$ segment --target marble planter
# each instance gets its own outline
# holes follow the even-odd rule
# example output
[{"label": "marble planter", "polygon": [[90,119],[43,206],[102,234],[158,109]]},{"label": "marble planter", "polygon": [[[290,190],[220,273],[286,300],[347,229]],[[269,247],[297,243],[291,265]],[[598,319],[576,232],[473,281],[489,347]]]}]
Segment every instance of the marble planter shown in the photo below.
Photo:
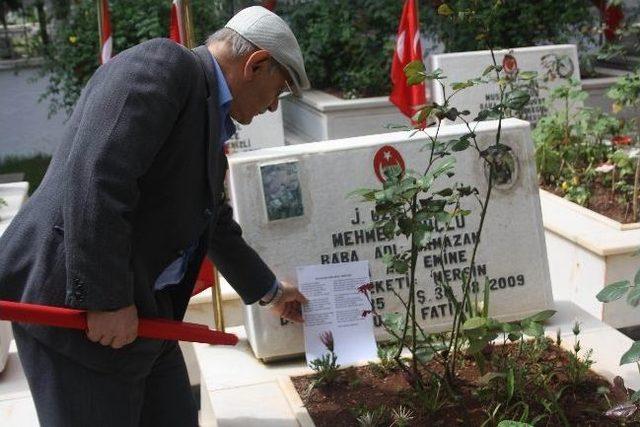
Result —
[{"label": "marble planter", "polygon": [[640,265],[640,256],[634,256],[640,246],[640,223],[622,224],[541,189],[540,196],[551,279],[554,297],[572,301],[592,315],[615,328],[634,326],[640,324],[640,311],[628,305],[625,299],[606,304],[600,303],[595,296],[605,285],[622,280],[632,280]]},{"label": "marble planter", "polygon": [[287,144],[292,144],[392,132],[384,126],[391,124],[400,125],[409,125],[408,121],[394,105],[390,103],[387,96],[345,100],[322,91],[312,90],[305,92],[301,99],[290,97],[283,100],[282,104],[285,132]]},{"label": "marble planter", "polygon": [[[608,98],[606,94],[610,87],[622,76],[629,73],[627,71],[609,68],[603,68],[597,67],[596,71],[601,74],[601,77],[591,78],[586,78],[581,81],[583,89],[590,95],[584,102],[586,107],[599,108],[604,112],[611,113],[612,100]],[[640,110],[633,108],[626,108],[616,116],[627,119],[640,115]]]},{"label": "marble planter", "polygon": [[[240,340],[238,345],[234,347],[195,344],[195,356],[201,372],[201,403],[200,426],[226,426],[261,427],[266,425],[282,427],[312,427],[314,424],[289,377],[312,373],[302,358],[273,364],[263,364],[253,356],[244,327],[234,327],[228,331],[237,334]],[[551,318],[545,329],[547,336],[555,340],[557,330],[561,329],[562,347],[572,349],[574,342],[571,330],[576,319],[581,323],[580,343],[584,350],[593,349],[593,371],[610,381],[617,375],[623,376],[627,386],[634,389],[640,388],[640,377],[634,364],[619,366],[620,357],[631,346],[632,340],[584,311],[569,301],[555,301],[556,315]]]},{"label": "marble planter", "polygon": [[[0,184],[0,199],[3,199],[6,204],[0,205],[0,236],[5,231],[11,221],[27,198],[28,186],[28,182],[18,182],[14,183]],[[5,321],[0,321],[0,373],[4,370],[8,357],[10,345],[12,338],[10,323]]]}]

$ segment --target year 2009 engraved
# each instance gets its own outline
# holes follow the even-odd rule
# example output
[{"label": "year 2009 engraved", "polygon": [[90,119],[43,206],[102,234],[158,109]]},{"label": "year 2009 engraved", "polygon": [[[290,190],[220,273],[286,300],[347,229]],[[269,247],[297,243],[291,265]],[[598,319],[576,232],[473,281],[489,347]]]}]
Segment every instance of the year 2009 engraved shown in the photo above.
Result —
[{"label": "year 2009 engraved", "polygon": [[517,286],[525,286],[525,279],[523,274],[519,274],[515,276],[510,276],[490,279],[489,282],[490,290],[494,291],[502,289],[513,288]]}]

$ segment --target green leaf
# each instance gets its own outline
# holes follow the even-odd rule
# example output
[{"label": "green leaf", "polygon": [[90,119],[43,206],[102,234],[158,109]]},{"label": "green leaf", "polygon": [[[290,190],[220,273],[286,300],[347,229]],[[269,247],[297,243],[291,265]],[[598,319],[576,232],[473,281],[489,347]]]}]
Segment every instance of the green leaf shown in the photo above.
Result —
[{"label": "green leaf", "polygon": [[463,326],[463,330],[467,331],[468,330],[474,330],[482,328],[486,326],[487,322],[487,318],[481,317],[474,317],[469,319],[465,322]]},{"label": "green leaf", "polygon": [[[424,74],[422,73],[418,73],[407,76],[407,85],[411,86],[412,85],[416,85],[422,83],[426,78]],[[418,114],[422,115],[422,111]],[[420,121],[424,120],[424,118],[421,120]]]},{"label": "green leaf", "polygon": [[446,188],[442,190],[441,190],[435,193],[437,194],[444,197],[448,197],[452,195],[453,194],[453,190],[450,188]]},{"label": "green leaf", "polygon": [[525,322],[542,322],[547,320],[553,316],[557,312],[554,310],[545,310],[538,313],[524,319],[522,320]]},{"label": "green leaf", "polygon": [[398,220],[398,225],[401,231],[404,235],[410,235],[413,230],[413,225],[412,221],[408,218],[404,217],[400,217]]},{"label": "green leaf", "polygon": [[451,150],[455,152],[463,151],[463,150],[467,149],[470,145],[470,141],[466,139],[461,139],[451,146]]},{"label": "green leaf", "polygon": [[398,273],[403,274],[407,272],[409,267],[407,262],[400,260],[395,259],[397,260],[394,260],[393,267],[394,271]]},{"label": "green leaf", "polygon": [[535,337],[541,337],[544,333],[544,329],[542,325],[536,322],[527,322],[522,324],[524,334],[527,335]]},{"label": "green leaf", "polygon": [[423,62],[419,60],[415,60],[410,62],[405,66],[403,70],[406,74],[408,73],[425,72],[425,66]]},{"label": "green leaf", "polygon": [[425,202],[425,206],[424,208],[426,211],[435,213],[443,210],[446,204],[446,200],[442,199],[433,200],[433,199]]},{"label": "green leaf", "polygon": [[518,332],[508,333],[508,339],[512,342],[514,342],[520,340],[522,337],[522,333]]},{"label": "green leaf", "polygon": [[393,237],[395,230],[395,221],[391,220],[387,222],[386,222],[383,227],[383,232],[385,236],[389,239]]},{"label": "green leaf", "polygon": [[455,121],[460,114],[458,110],[454,107],[446,111],[445,116],[448,119],[452,121]]},{"label": "green leaf", "polygon": [[614,301],[620,298],[625,295],[630,286],[630,282],[627,280],[616,282],[607,286],[598,293],[596,297],[599,301],[604,302],[609,302]]},{"label": "green leaf", "polygon": [[636,341],[626,353],[622,356],[620,361],[620,365],[622,365],[630,363],[634,363],[640,361],[640,341]]},{"label": "green leaf", "polygon": [[456,91],[471,87],[475,85],[474,81],[470,80],[465,81],[467,82],[456,82],[451,85],[452,90]]},{"label": "green leaf", "polygon": [[533,427],[532,425],[527,423],[509,420],[504,420],[499,423],[497,427]]},{"label": "green leaf", "polygon": [[640,401],[640,390],[634,392],[630,398],[630,401],[635,403],[636,402]]},{"label": "green leaf", "polygon": [[469,345],[466,350],[468,354],[477,354],[481,352],[486,346],[490,340],[482,335],[479,336],[479,337],[471,339],[470,337],[469,341]]},{"label": "green leaf", "polygon": [[636,273],[634,279],[634,284],[636,285],[640,285],[640,268]]},{"label": "green leaf", "polygon": [[423,61],[416,60],[409,63],[405,66],[403,70],[407,79],[407,85],[413,85],[422,83],[426,78],[425,71],[425,67]]},{"label": "green leaf", "polygon": [[522,71],[518,73],[518,78],[524,80],[532,80],[536,78],[538,74],[537,72],[533,71]]},{"label": "green leaf", "polygon": [[455,157],[449,157],[437,165],[436,169],[431,173],[435,177],[443,173],[452,169],[453,169],[454,165],[455,165],[456,161]]},{"label": "green leaf", "polygon": [[382,262],[388,267],[392,266],[394,261],[394,254],[387,253],[389,254],[384,254],[382,258]]},{"label": "green leaf", "polygon": [[490,383],[493,380],[499,378],[503,378],[506,376],[505,373],[499,372],[489,372],[484,375],[478,379],[478,383],[482,385],[486,385]]},{"label": "green leaf", "polygon": [[434,358],[434,352],[431,348],[427,347],[419,347],[416,351],[415,355],[421,363],[426,363],[430,361]]},{"label": "green leaf", "polygon": [[364,188],[360,188],[350,192],[347,194],[346,198],[350,198],[356,196],[362,197],[365,201],[371,201],[375,200],[375,196],[376,190],[368,189]]},{"label": "green leaf", "polygon": [[448,5],[445,3],[444,3],[440,5],[437,10],[438,14],[444,16],[449,16],[453,14],[454,12],[452,8]]},{"label": "green leaf", "polygon": [[483,314],[482,312],[483,317],[487,317],[488,315],[489,306],[490,298],[490,282],[489,278],[485,278],[485,283],[483,297]]},{"label": "green leaf", "polygon": [[438,222],[444,224],[446,224],[450,222],[453,218],[453,217],[449,212],[445,211],[440,211],[435,213],[435,217]]},{"label": "green leaf", "polygon": [[497,68],[493,65],[490,65],[486,67],[482,74],[482,76],[485,76],[496,69]]},{"label": "green leaf", "polygon": [[504,104],[509,108],[513,110],[519,110],[523,108],[528,102],[530,98],[530,94],[525,91],[520,89],[516,89],[508,93],[505,100]]},{"label": "green leaf", "polygon": [[506,379],[507,397],[507,401],[510,401],[513,396],[515,387],[515,384],[514,371],[511,367],[507,373]]},{"label": "green leaf", "polygon": [[400,313],[394,312],[392,313],[386,313],[382,314],[382,320],[383,324],[394,332],[399,335],[401,334],[404,327],[404,316]]},{"label": "green leaf", "polygon": [[640,303],[640,286],[636,285],[631,290],[627,296],[627,300],[628,304],[634,307],[637,307]]},{"label": "green leaf", "polygon": [[433,183],[434,179],[435,178],[431,175],[427,175],[420,178],[416,181],[416,185],[418,185],[419,186],[421,190],[425,191],[429,189]]}]

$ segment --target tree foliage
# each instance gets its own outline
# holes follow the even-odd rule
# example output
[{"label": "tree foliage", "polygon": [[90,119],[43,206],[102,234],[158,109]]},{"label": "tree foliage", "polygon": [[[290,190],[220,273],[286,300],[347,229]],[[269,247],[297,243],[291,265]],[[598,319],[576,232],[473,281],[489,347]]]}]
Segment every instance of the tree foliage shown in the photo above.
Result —
[{"label": "tree foliage", "polygon": [[473,19],[491,30],[485,34],[489,39],[479,38],[476,26],[470,25],[468,20],[446,21],[438,18],[438,9],[442,0],[428,0],[420,13],[424,36],[434,36],[443,42],[447,52],[485,50],[488,42],[497,49],[560,43],[567,42],[578,34],[585,33],[594,26],[597,19],[592,2],[581,0],[530,0],[526,1],[510,0],[502,0],[497,8],[495,0],[454,0],[446,1],[452,13],[457,15],[465,13],[471,14]]},{"label": "tree foliage", "polygon": [[325,1],[310,1],[292,6],[283,10],[301,47],[310,81],[314,88],[335,90],[341,92],[347,98],[383,95],[388,93],[390,88],[389,74],[395,39],[403,2],[383,0],[327,0]]}]

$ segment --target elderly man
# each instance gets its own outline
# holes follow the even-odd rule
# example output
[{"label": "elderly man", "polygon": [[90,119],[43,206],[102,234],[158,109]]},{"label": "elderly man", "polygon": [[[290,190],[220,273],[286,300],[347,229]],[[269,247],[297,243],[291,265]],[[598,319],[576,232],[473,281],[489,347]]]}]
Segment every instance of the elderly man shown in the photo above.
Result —
[{"label": "elderly man", "polygon": [[248,125],[256,115],[277,109],[279,96],[287,90],[298,92],[309,87],[300,49],[292,32],[280,18],[260,6],[243,10],[193,52],[166,39],[150,40],[121,53],[98,69],[81,94],[44,181],[0,239],[0,298],[88,310],[88,331],[84,332],[30,325],[14,325],[15,338],[42,426],[196,426],[197,416],[182,355],[176,342],[136,339],[138,316],[182,319],[203,257],[207,254],[247,304],[257,303],[271,308],[275,315],[301,322],[300,305],[306,299],[293,287],[281,284],[257,254],[245,243],[224,196],[223,183],[227,166],[223,143],[235,132],[231,118]]}]

